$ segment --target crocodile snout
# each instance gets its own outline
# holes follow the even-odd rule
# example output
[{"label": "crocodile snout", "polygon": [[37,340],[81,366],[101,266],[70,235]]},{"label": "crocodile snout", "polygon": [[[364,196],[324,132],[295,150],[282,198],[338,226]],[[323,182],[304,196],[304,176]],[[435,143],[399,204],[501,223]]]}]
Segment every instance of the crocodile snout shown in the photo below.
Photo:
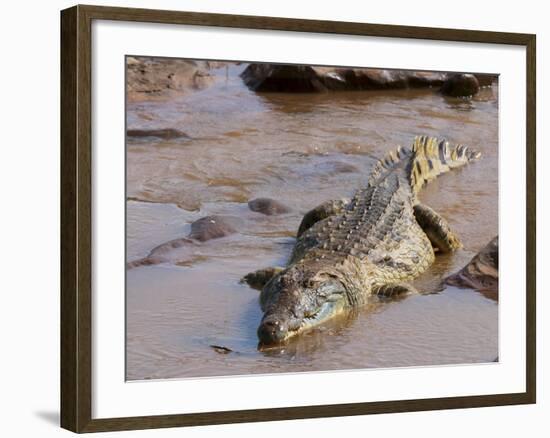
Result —
[{"label": "crocodile snout", "polygon": [[284,323],[277,319],[265,319],[260,325],[258,329],[258,337],[261,344],[268,345],[279,343],[283,341],[287,337],[288,329]]}]

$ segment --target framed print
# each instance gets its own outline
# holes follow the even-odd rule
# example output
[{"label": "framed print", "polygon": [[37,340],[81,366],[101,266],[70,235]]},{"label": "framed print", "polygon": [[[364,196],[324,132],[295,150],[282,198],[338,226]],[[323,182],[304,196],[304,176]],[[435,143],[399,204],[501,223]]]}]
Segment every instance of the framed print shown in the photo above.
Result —
[{"label": "framed print", "polygon": [[88,6],[76,6],[61,12],[61,268],[61,423],[75,433],[535,403],[535,35],[525,34]]}]

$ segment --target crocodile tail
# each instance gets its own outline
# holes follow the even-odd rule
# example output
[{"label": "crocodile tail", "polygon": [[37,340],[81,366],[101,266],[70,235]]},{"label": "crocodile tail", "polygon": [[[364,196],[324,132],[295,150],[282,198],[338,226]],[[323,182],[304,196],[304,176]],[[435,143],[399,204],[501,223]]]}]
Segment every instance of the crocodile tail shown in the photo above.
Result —
[{"label": "crocodile tail", "polygon": [[390,151],[386,156],[378,161],[373,168],[370,174],[368,182],[369,185],[375,185],[379,179],[391,172],[397,167],[402,166],[410,161],[413,156],[411,150],[399,146],[394,150]]},{"label": "crocodile tail", "polygon": [[455,168],[461,167],[472,161],[477,160],[481,155],[481,153],[459,144],[451,147],[448,142],[434,137],[421,136],[417,136],[412,146],[412,158],[410,161],[409,175],[411,186],[414,192],[418,193],[425,184],[435,178],[439,175]]}]

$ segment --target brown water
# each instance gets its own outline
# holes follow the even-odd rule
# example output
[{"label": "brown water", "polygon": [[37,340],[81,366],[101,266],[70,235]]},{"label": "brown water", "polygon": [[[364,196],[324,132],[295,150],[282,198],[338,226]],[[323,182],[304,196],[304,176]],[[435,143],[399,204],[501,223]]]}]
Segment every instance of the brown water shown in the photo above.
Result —
[{"label": "brown water", "polygon": [[[128,128],[177,128],[187,133],[192,139],[170,140],[130,139],[127,145],[127,261],[143,257],[156,245],[188,234],[191,221],[210,214],[229,214],[243,218],[241,233],[172,251],[169,264],[131,269],[127,273],[127,380],[363,368],[489,362],[498,357],[498,304],[471,290],[448,287],[438,292],[441,279],[466,264],[498,231],[497,194],[498,105],[496,87],[485,89],[473,100],[447,99],[429,90],[308,94],[257,94],[245,88],[238,76],[244,65],[215,70],[219,78],[212,87],[166,102],[131,103],[128,107]],[[261,317],[257,291],[238,282],[243,275],[258,268],[284,264],[292,249],[295,233],[303,214],[323,201],[348,196],[365,182],[375,159],[399,144],[409,145],[416,134],[435,135],[472,146],[484,153],[481,161],[438,178],[422,191],[421,200],[443,214],[464,243],[464,249],[453,255],[441,257],[414,285],[424,293],[398,301],[375,304],[298,338],[284,348],[260,352],[257,348],[256,329]],[[255,197],[272,197],[292,207],[293,213],[271,217],[249,211],[246,202]],[[224,354],[210,347],[217,344],[232,350]]]}]

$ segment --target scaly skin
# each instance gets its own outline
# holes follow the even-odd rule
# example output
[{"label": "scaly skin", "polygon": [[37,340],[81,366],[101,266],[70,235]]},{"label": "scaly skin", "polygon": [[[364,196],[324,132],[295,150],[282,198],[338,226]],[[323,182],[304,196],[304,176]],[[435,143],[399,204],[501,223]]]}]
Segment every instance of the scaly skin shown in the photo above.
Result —
[{"label": "scaly skin", "polygon": [[[478,158],[480,154],[459,145],[450,150],[447,143],[433,138],[417,137],[411,150],[399,148],[376,165],[365,188],[357,191],[352,199],[326,203],[306,214],[299,229],[298,238],[286,269],[260,270],[264,278],[267,271],[274,273],[262,290],[260,300],[264,316],[258,330],[260,343],[266,345],[279,343],[342,312],[365,304],[372,295],[394,296],[412,290],[406,283],[424,272],[434,261],[434,247],[441,251],[452,251],[460,247],[460,242],[450,230],[445,220],[430,208],[418,203],[417,193],[425,183],[440,174]],[[255,275],[248,274],[247,281]]]}]

